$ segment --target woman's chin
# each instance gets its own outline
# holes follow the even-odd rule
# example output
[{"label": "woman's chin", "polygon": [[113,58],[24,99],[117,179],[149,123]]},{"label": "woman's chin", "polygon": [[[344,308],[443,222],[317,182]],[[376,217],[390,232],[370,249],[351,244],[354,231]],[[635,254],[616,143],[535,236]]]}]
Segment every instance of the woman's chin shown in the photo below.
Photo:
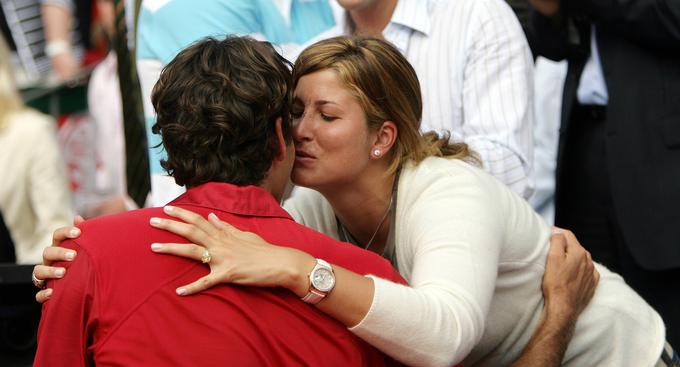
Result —
[{"label": "woman's chin", "polygon": [[303,172],[307,170],[293,168],[291,175],[291,181],[297,186],[305,187],[313,189],[319,185],[319,180],[314,178],[313,175],[310,175],[309,172]]}]

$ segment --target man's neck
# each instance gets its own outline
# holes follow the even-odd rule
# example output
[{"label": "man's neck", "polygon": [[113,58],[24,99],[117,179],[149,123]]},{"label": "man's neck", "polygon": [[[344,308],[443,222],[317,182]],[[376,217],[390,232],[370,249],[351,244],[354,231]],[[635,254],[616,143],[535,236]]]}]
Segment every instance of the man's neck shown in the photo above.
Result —
[{"label": "man's neck", "polygon": [[396,7],[398,0],[380,0],[382,1],[377,1],[373,4],[361,9],[353,10],[349,10],[349,14],[353,27],[353,33],[358,34],[382,37],[382,33],[389,23]]}]

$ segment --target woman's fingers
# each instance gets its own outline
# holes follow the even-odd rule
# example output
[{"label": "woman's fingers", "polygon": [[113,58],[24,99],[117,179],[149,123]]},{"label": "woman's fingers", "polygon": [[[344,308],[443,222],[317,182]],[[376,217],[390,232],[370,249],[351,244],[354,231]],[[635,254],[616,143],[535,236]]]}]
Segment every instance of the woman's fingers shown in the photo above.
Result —
[{"label": "woman's fingers", "polygon": [[55,267],[40,265],[35,265],[33,272],[36,278],[40,280],[57,279],[61,278],[65,275],[66,269],[62,267]]},{"label": "woman's fingers", "polygon": [[65,261],[72,261],[77,255],[76,251],[71,249],[59,247],[48,247],[43,250],[43,261],[44,265],[50,265],[46,262],[52,263],[54,262]]},{"label": "woman's fingers", "polygon": [[181,296],[186,296],[194,294],[210,288],[220,283],[220,281],[212,273],[205,276],[190,284],[180,287],[176,289],[176,293]]},{"label": "woman's fingers", "polygon": [[209,239],[209,235],[204,231],[195,225],[168,219],[153,217],[150,221],[151,226],[171,232],[185,238],[191,242],[199,244],[206,245]]},{"label": "woman's fingers", "polygon": [[53,291],[51,288],[48,288],[37,292],[35,297],[37,302],[41,303],[41,304],[45,302],[50,299],[51,296]]},{"label": "woman's fingers", "polygon": [[53,239],[52,246],[59,246],[64,240],[76,238],[80,236],[81,232],[79,228],[75,227],[61,227],[53,232],[52,241]]},{"label": "woman's fingers", "polygon": [[[58,247],[58,243],[57,245],[50,246],[45,248],[42,253],[43,259],[43,265],[50,266],[52,263],[60,261],[71,261],[75,258],[77,254],[75,250]],[[61,241],[58,242],[61,243]]]},{"label": "woman's fingers", "polygon": [[214,226],[218,229],[226,232],[227,233],[232,233],[239,230],[235,228],[235,227],[228,223],[221,221],[214,213],[210,213],[208,216],[208,221]]},{"label": "woman's fingers", "polygon": [[201,260],[203,255],[206,250],[204,247],[194,244],[165,243],[155,243],[151,245],[152,251],[158,253],[169,254],[173,255],[187,258],[199,261]]},{"label": "woman's fingers", "polygon": [[80,215],[76,215],[74,218],[73,222],[74,226],[76,226],[84,222],[86,220]]},{"label": "woman's fingers", "polygon": [[166,214],[173,217],[180,219],[185,222],[196,226],[209,235],[217,235],[220,230],[211,224],[200,215],[191,211],[177,207],[171,206],[165,206],[163,209]]}]

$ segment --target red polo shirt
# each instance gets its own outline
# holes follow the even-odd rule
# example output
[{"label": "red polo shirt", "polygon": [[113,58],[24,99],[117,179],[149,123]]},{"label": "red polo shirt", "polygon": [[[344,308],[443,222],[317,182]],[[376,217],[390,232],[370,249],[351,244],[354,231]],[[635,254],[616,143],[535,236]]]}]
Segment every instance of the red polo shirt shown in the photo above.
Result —
[{"label": "red polo shirt", "polygon": [[[81,224],[82,236],[76,240],[64,242],[62,246],[78,250],[78,255],[73,262],[59,264],[68,268],[66,277],[47,285],[55,290],[51,300],[43,304],[35,366],[80,366],[94,364],[101,366],[322,366],[379,366],[386,362],[382,354],[349,332],[343,325],[303,302],[288,290],[221,285],[193,296],[181,297],[174,292],[178,286],[189,283],[210,272],[206,265],[179,257],[155,254],[149,248],[153,242],[186,242],[183,238],[149,226],[150,217],[166,217],[160,208],[151,208],[91,220]],[[405,283],[387,261],[377,255],[329,238],[294,222],[269,193],[257,187],[239,187],[222,183],[210,183],[191,189],[171,204],[195,211],[206,217],[211,212],[240,229],[257,233],[271,243],[296,248],[361,274],[372,274],[397,282]]]}]

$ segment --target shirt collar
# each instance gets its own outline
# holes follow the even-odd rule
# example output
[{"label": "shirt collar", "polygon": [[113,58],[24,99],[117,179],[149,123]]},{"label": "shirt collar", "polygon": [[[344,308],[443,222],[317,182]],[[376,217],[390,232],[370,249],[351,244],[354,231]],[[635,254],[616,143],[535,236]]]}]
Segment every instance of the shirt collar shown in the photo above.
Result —
[{"label": "shirt collar", "polygon": [[276,217],[288,219],[292,219],[288,213],[284,210],[270,193],[256,186],[238,186],[226,183],[210,182],[190,189],[169,204],[174,205],[186,205],[207,208],[238,215],[262,217]]},{"label": "shirt collar", "polygon": [[431,18],[428,10],[430,1],[420,0],[398,0],[397,4],[391,19],[390,23],[392,23],[407,27],[424,34],[429,35],[431,28]]},{"label": "shirt collar", "polygon": [[[386,30],[393,25],[398,25],[429,35],[431,28],[431,18],[429,13],[430,1],[424,0],[398,0],[394,11]],[[349,15],[348,12],[338,6],[340,10],[334,12],[336,23],[337,35],[350,34],[351,32],[348,19]]]}]

